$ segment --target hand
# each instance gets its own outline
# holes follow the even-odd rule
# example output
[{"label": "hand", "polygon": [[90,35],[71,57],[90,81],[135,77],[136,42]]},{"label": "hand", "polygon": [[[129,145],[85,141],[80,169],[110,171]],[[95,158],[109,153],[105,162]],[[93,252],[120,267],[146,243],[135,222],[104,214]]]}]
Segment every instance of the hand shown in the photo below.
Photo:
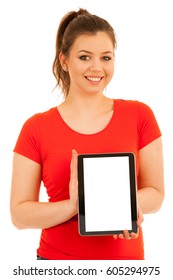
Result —
[{"label": "hand", "polygon": [[[138,238],[139,232],[139,228],[137,232],[137,233],[132,232],[130,233],[129,234],[128,230],[124,230],[123,234],[115,235],[113,235],[114,239],[119,239],[117,238],[129,240],[131,239],[135,239]],[[138,206],[138,213],[137,226],[140,227],[144,219],[142,212],[142,211],[139,205]]]},{"label": "hand", "polygon": [[70,203],[74,209],[75,214],[77,214],[78,210],[78,184],[77,167],[77,161],[78,153],[74,150],[72,150],[72,155],[70,167],[70,172],[71,170],[70,177],[69,189],[70,199]]}]

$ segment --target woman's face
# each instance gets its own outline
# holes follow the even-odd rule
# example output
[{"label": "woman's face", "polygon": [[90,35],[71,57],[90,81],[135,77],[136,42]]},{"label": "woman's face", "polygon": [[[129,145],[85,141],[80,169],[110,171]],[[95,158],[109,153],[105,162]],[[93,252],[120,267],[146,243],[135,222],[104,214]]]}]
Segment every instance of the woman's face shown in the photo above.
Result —
[{"label": "woman's face", "polygon": [[75,41],[71,48],[69,56],[65,61],[67,66],[70,77],[70,88],[69,92],[78,92],[83,94],[96,93],[103,93],[104,89],[110,81],[113,75],[114,69],[114,51],[113,44],[109,36],[104,32],[99,32],[94,35],[80,35]]}]

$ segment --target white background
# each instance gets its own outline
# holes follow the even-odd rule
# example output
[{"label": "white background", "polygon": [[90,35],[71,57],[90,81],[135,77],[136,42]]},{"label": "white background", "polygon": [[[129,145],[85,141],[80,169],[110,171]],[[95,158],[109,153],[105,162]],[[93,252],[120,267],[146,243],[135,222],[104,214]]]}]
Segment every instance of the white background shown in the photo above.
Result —
[{"label": "white background", "polygon": [[57,90],[52,93],[55,84],[55,80],[52,74],[51,69],[55,51],[54,47],[57,28],[61,17],[70,10],[81,7],[86,8],[92,13],[102,16],[110,22],[116,31],[118,42],[118,47],[116,54],[115,76],[107,90],[107,95],[114,98],[135,99],[145,102],[153,109],[163,134],[165,169],[165,181],[166,195],[162,209],[157,213],[145,216],[143,226],[145,245],[145,255],[148,263],[163,266],[166,262],[167,270],[172,262],[173,241],[171,231],[173,221],[172,217],[173,211],[173,131],[173,106],[171,101],[173,90],[173,38],[172,34],[173,18],[172,0],[108,0],[104,1],[96,0],[66,0],[62,1],[52,0],[0,0],[0,249],[2,268],[5,264],[14,263],[19,264],[23,261],[31,264],[35,256],[35,251],[37,247],[40,233],[38,230],[26,230],[20,231],[14,228],[10,221],[9,204],[10,186],[12,166],[12,151],[23,122],[34,113],[46,110],[60,102],[61,98]]},{"label": "white background", "polygon": [[84,185],[85,207],[85,212],[86,232],[99,231],[110,231],[126,229],[131,230],[132,228],[130,193],[129,157],[105,157],[101,158],[84,158]]}]

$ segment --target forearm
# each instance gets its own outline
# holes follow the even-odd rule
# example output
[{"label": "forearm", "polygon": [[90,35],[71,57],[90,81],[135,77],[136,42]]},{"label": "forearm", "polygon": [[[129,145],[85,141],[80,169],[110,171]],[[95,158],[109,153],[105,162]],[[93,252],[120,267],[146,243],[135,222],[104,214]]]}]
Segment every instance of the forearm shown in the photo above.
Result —
[{"label": "forearm", "polygon": [[146,214],[155,212],[159,210],[162,204],[164,198],[164,194],[163,193],[158,191],[156,188],[152,187],[145,187],[138,190],[138,195],[137,193],[138,198],[138,202],[142,210],[143,214]]},{"label": "forearm", "polygon": [[75,206],[74,207],[70,201],[71,200],[63,200],[65,201],[55,202],[39,202],[31,201],[23,202],[19,204],[12,209],[12,220],[14,225],[19,229],[34,228],[40,229],[49,228],[65,222],[71,218],[76,214],[77,214],[77,210]]}]

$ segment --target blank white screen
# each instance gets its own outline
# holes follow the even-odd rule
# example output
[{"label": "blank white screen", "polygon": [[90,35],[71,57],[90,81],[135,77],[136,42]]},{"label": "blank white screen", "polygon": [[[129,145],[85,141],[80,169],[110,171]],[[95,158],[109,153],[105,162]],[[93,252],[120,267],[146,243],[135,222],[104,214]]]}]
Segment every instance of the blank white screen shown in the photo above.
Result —
[{"label": "blank white screen", "polygon": [[85,206],[85,219],[86,231],[106,231],[123,230],[125,229],[132,230],[131,217],[130,186],[129,169],[129,158],[125,156],[123,157],[112,157],[84,158],[84,184]]}]

